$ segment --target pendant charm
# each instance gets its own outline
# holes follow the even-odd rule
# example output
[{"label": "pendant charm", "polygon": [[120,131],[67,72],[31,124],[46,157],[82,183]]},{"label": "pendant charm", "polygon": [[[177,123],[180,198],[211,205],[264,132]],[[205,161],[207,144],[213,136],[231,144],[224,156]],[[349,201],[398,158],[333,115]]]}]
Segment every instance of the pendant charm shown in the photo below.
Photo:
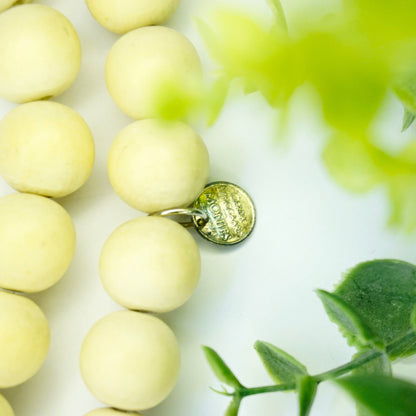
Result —
[{"label": "pendant charm", "polygon": [[234,184],[227,182],[214,182],[207,185],[192,206],[206,214],[206,221],[202,217],[192,216],[194,225],[199,234],[206,239],[217,244],[226,245],[232,245],[240,243],[248,237],[252,231],[254,227],[256,219],[256,213],[253,201],[247,193],[240,187]]},{"label": "pendant charm", "polygon": [[[254,204],[250,196],[240,187],[234,184],[223,181],[209,183],[201,193],[192,205],[188,208],[170,209],[150,215],[173,216],[184,226],[193,226],[202,237],[214,243],[221,245],[235,245],[245,240],[251,233],[255,225],[256,219],[256,212]],[[185,221],[182,220],[184,216],[189,219]]]}]

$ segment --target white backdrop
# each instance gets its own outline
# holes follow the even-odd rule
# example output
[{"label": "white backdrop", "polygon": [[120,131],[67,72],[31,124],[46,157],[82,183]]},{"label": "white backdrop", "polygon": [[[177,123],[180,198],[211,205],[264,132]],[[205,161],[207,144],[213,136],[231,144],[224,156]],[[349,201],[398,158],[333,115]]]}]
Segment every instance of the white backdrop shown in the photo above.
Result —
[{"label": "white backdrop", "polygon": [[[144,413],[150,416],[221,416],[228,401],[207,388],[220,386],[205,362],[200,346],[207,345],[216,348],[245,384],[250,386],[266,384],[270,381],[252,347],[257,338],[274,343],[304,362],[312,373],[321,372],[348,361],[352,352],[325,313],[313,290],[319,288],[331,290],[344,271],[361,261],[377,258],[397,258],[416,263],[416,235],[408,236],[386,228],[387,204],[382,190],[360,197],[348,194],[334,184],[321,163],[320,153],[325,134],[306,104],[298,98],[294,100],[287,143],[277,145],[273,136],[276,120],[261,98],[255,94],[228,104],[217,124],[211,129],[199,129],[209,149],[211,158],[211,180],[226,180],[240,184],[251,194],[257,206],[258,220],[255,232],[245,244],[232,248],[215,247],[195,235],[201,251],[203,266],[201,281],[191,300],[178,310],[163,316],[178,336],[182,352],[182,368],[178,384],[171,396],[160,406]],[[40,372],[24,385],[3,392],[19,416],[81,416],[88,411],[101,406],[83,384],[78,367],[78,355],[83,338],[93,323],[108,313],[121,308],[110,299],[100,284],[98,273],[98,257],[105,239],[118,225],[141,214],[125,205],[112,190],[106,175],[106,158],[111,142],[119,131],[131,121],[112,102],[106,90],[103,71],[106,54],[118,37],[102,28],[90,15],[83,0],[34,0],[60,10],[70,19],[79,33],[83,50],[83,61],[81,71],[74,85],[56,100],[72,107],[85,118],[94,135],[97,155],[93,174],[85,186],[74,194],[58,201],[71,213],[77,232],[77,247],[74,260],[65,277],[50,290],[31,296],[46,313],[51,327],[52,341],[48,357]],[[248,398],[243,402],[241,416],[297,415],[295,395],[279,393]],[[190,36],[206,61],[201,42],[192,23],[192,16],[205,17],[208,9],[225,2],[218,0],[183,0],[178,12],[168,25]],[[322,384],[312,416],[352,415],[352,405],[332,386]],[[416,371],[416,361],[411,359],[397,365],[397,374],[411,376]],[[289,16],[306,3],[314,11],[314,1],[284,1]],[[385,127],[397,132],[400,127],[400,106],[391,106],[394,118]],[[236,4],[245,4],[261,13],[267,13],[262,0],[240,0]],[[15,105],[0,100],[0,117]],[[14,192],[0,178],[0,196]]]}]

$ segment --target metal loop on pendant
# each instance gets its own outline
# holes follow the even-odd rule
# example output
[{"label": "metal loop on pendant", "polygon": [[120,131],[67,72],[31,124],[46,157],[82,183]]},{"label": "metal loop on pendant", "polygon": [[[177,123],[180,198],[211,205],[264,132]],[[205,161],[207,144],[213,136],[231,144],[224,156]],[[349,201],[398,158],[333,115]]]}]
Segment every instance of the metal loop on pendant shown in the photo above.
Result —
[{"label": "metal loop on pendant", "polygon": [[197,223],[201,222],[201,226],[208,221],[208,215],[203,211],[199,209],[195,208],[172,208],[174,209],[169,209],[149,214],[150,216],[173,217],[177,217],[176,221],[183,226],[188,228],[194,226],[193,218],[195,218]]}]

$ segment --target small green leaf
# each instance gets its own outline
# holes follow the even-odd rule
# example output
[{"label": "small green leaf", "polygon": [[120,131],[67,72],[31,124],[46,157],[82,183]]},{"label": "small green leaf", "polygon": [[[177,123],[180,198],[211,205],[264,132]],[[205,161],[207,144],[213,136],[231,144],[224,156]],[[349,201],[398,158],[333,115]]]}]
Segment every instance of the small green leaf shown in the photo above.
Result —
[{"label": "small green leaf", "polygon": [[354,399],[368,410],[374,416],[416,416],[416,385],[410,383],[402,380],[383,375],[353,375],[334,381],[351,395]]},{"label": "small green leaf", "polygon": [[297,389],[299,397],[299,416],[308,416],[310,412],[314,399],[316,395],[318,385],[314,378],[308,375],[298,378],[297,385]]},{"label": "small green leaf", "polygon": [[257,341],[254,346],[271,378],[277,383],[295,383],[298,377],[304,376],[308,374],[305,366],[298,362],[295,358],[273,345],[262,341]]},{"label": "small green leaf", "polygon": [[357,313],[343,299],[334,294],[332,294],[323,290],[318,290],[317,293],[323,304],[328,315],[333,322],[337,324],[340,330],[347,339],[350,344],[359,348],[369,345],[374,345],[381,346],[382,344],[379,337],[373,333],[371,329],[367,327],[365,323]]},{"label": "small green leaf", "polygon": [[215,123],[218,118],[225,103],[229,89],[230,84],[230,80],[224,75],[217,79],[208,93],[207,100],[207,125],[211,126]]},{"label": "small green leaf", "polygon": [[416,303],[416,265],[397,260],[375,260],[359,264],[347,273],[341,283],[333,293],[342,299],[360,317],[364,325],[380,338],[387,347],[387,351],[391,359],[410,355],[416,352],[416,345],[414,341],[414,332],[411,322],[411,315]]},{"label": "small green leaf", "polygon": [[203,350],[205,354],[207,360],[213,371],[219,380],[231,387],[238,389],[242,387],[242,385],[230,369],[222,359],[216,352],[216,351],[209,347],[203,346]]},{"label": "small green leaf", "polygon": [[281,3],[280,0],[266,0],[275,17],[277,25],[277,27],[281,29],[286,33],[288,32],[288,27],[287,22],[283,8]]},{"label": "small green leaf", "polygon": [[224,414],[224,416],[237,416],[239,411],[239,408],[241,403],[241,399],[239,396],[235,396],[229,405]]},{"label": "small green leaf", "polygon": [[402,130],[401,131],[403,132],[409,128],[412,124],[414,121],[416,117],[413,113],[405,109],[405,112],[403,118]]}]

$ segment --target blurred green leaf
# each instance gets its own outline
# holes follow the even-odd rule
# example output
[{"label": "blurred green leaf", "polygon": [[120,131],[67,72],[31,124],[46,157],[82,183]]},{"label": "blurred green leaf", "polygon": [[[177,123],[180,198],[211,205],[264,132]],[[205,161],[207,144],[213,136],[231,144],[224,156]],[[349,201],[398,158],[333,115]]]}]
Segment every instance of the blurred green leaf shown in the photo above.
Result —
[{"label": "blurred green leaf", "polygon": [[205,346],[204,345],[203,350],[207,360],[213,371],[218,379],[227,385],[236,389],[243,387],[239,381],[230,369],[218,354],[216,351],[209,347]]},{"label": "blurred green leaf", "polygon": [[389,181],[389,193],[391,205],[391,213],[389,221],[390,225],[398,226],[410,232],[416,230],[416,174],[404,174],[391,178]]},{"label": "blurred green leaf", "polygon": [[298,378],[297,385],[297,390],[299,398],[299,416],[308,416],[310,412],[314,399],[316,395],[318,385],[314,378],[308,375]]},{"label": "blurred green leaf", "polygon": [[416,416],[416,385],[412,384],[408,382],[383,375],[352,375],[334,381],[351,395],[354,399],[367,409],[374,416]]},{"label": "blurred green leaf", "polygon": [[280,0],[266,0],[274,15],[276,20],[276,27],[280,29],[287,33],[288,31],[288,27],[284,11],[281,3]]},{"label": "blurred green leaf", "polygon": [[295,383],[298,377],[307,375],[307,371],[305,366],[299,362],[293,357],[282,350],[271,344],[261,341],[257,341],[255,344],[255,348],[259,355],[267,371],[272,379],[277,383]]},{"label": "blurred green leaf", "polygon": [[203,87],[179,90],[177,84],[161,91],[160,117],[170,119],[190,119],[190,113],[204,111],[208,125],[212,125],[218,117],[225,103],[230,83],[237,79],[245,93],[259,92],[273,109],[287,110],[291,98],[299,86],[309,83],[318,94],[324,118],[334,131],[324,151],[324,163],[338,184],[353,192],[368,192],[378,185],[387,189],[391,204],[390,224],[412,231],[416,228],[416,160],[406,161],[407,147],[397,155],[381,147],[378,138],[369,136],[391,88],[407,110],[403,123],[403,129],[409,128],[416,113],[416,2],[383,0],[344,0],[345,12],[334,13],[319,20],[302,15],[302,24],[291,38],[287,33],[287,24],[281,1],[267,0],[281,29],[276,30],[248,13],[230,9],[217,10],[208,21],[196,20],[196,24],[221,75],[210,88]]},{"label": "blurred green leaf", "polygon": [[410,116],[416,114],[416,73],[414,69],[410,73],[399,75],[394,84],[394,90],[396,94],[399,98],[403,104],[406,110],[403,125],[403,130],[405,130],[405,125],[411,120],[409,125],[410,125],[412,121]]},{"label": "blurred green leaf", "polygon": [[201,19],[195,18],[194,20],[197,28],[202,37],[211,56],[215,61],[221,62],[221,42],[214,30],[208,23]]},{"label": "blurred green leaf", "polygon": [[409,128],[412,124],[414,121],[416,117],[414,114],[407,110],[406,109],[403,117],[402,132],[403,132]]},{"label": "blurred green leaf", "polygon": [[322,302],[329,317],[333,322],[337,324],[340,330],[347,339],[350,345],[362,348],[368,345],[382,346],[380,337],[376,334],[367,326],[365,322],[351,306],[341,298],[334,294],[332,294],[323,290],[318,290],[317,293]]},{"label": "blurred green leaf", "polygon": [[416,3],[408,0],[379,0],[375,2],[372,0],[344,0],[344,4],[347,10],[353,17],[360,29],[373,39],[385,44],[414,38],[416,35],[416,26],[414,23],[416,20]]},{"label": "blurred green leaf", "polygon": [[383,61],[366,48],[365,42],[359,37],[355,38],[352,34],[347,38],[336,32],[321,32],[317,31],[310,33],[298,43],[299,50],[304,59],[306,77],[317,90],[321,98],[324,116],[329,124],[342,131],[352,133],[365,131],[374,117],[385,96],[389,79],[388,69]]},{"label": "blurred green leaf", "polygon": [[226,76],[222,76],[217,79],[214,83],[208,94],[206,105],[206,111],[207,125],[211,126],[215,123],[218,118],[225,103],[226,99],[229,89],[230,81]]},{"label": "blurred green leaf", "polygon": [[[413,332],[410,320],[411,314],[416,303],[416,266],[399,260],[375,260],[359,264],[347,273],[333,293],[340,298],[352,308],[360,317],[363,323],[367,327],[383,341],[385,345],[390,344],[406,336],[409,332]],[[403,344],[401,348],[388,351],[391,359],[416,353],[416,346],[411,340],[407,345]]]},{"label": "blurred green leaf", "polygon": [[328,142],[323,152],[323,160],[328,170],[337,183],[350,191],[359,193],[368,191],[378,185],[382,184],[389,178],[388,173],[392,165],[392,161],[390,157],[372,144],[364,137],[359,137],[349,136],[345,134],[336,134]]}]

